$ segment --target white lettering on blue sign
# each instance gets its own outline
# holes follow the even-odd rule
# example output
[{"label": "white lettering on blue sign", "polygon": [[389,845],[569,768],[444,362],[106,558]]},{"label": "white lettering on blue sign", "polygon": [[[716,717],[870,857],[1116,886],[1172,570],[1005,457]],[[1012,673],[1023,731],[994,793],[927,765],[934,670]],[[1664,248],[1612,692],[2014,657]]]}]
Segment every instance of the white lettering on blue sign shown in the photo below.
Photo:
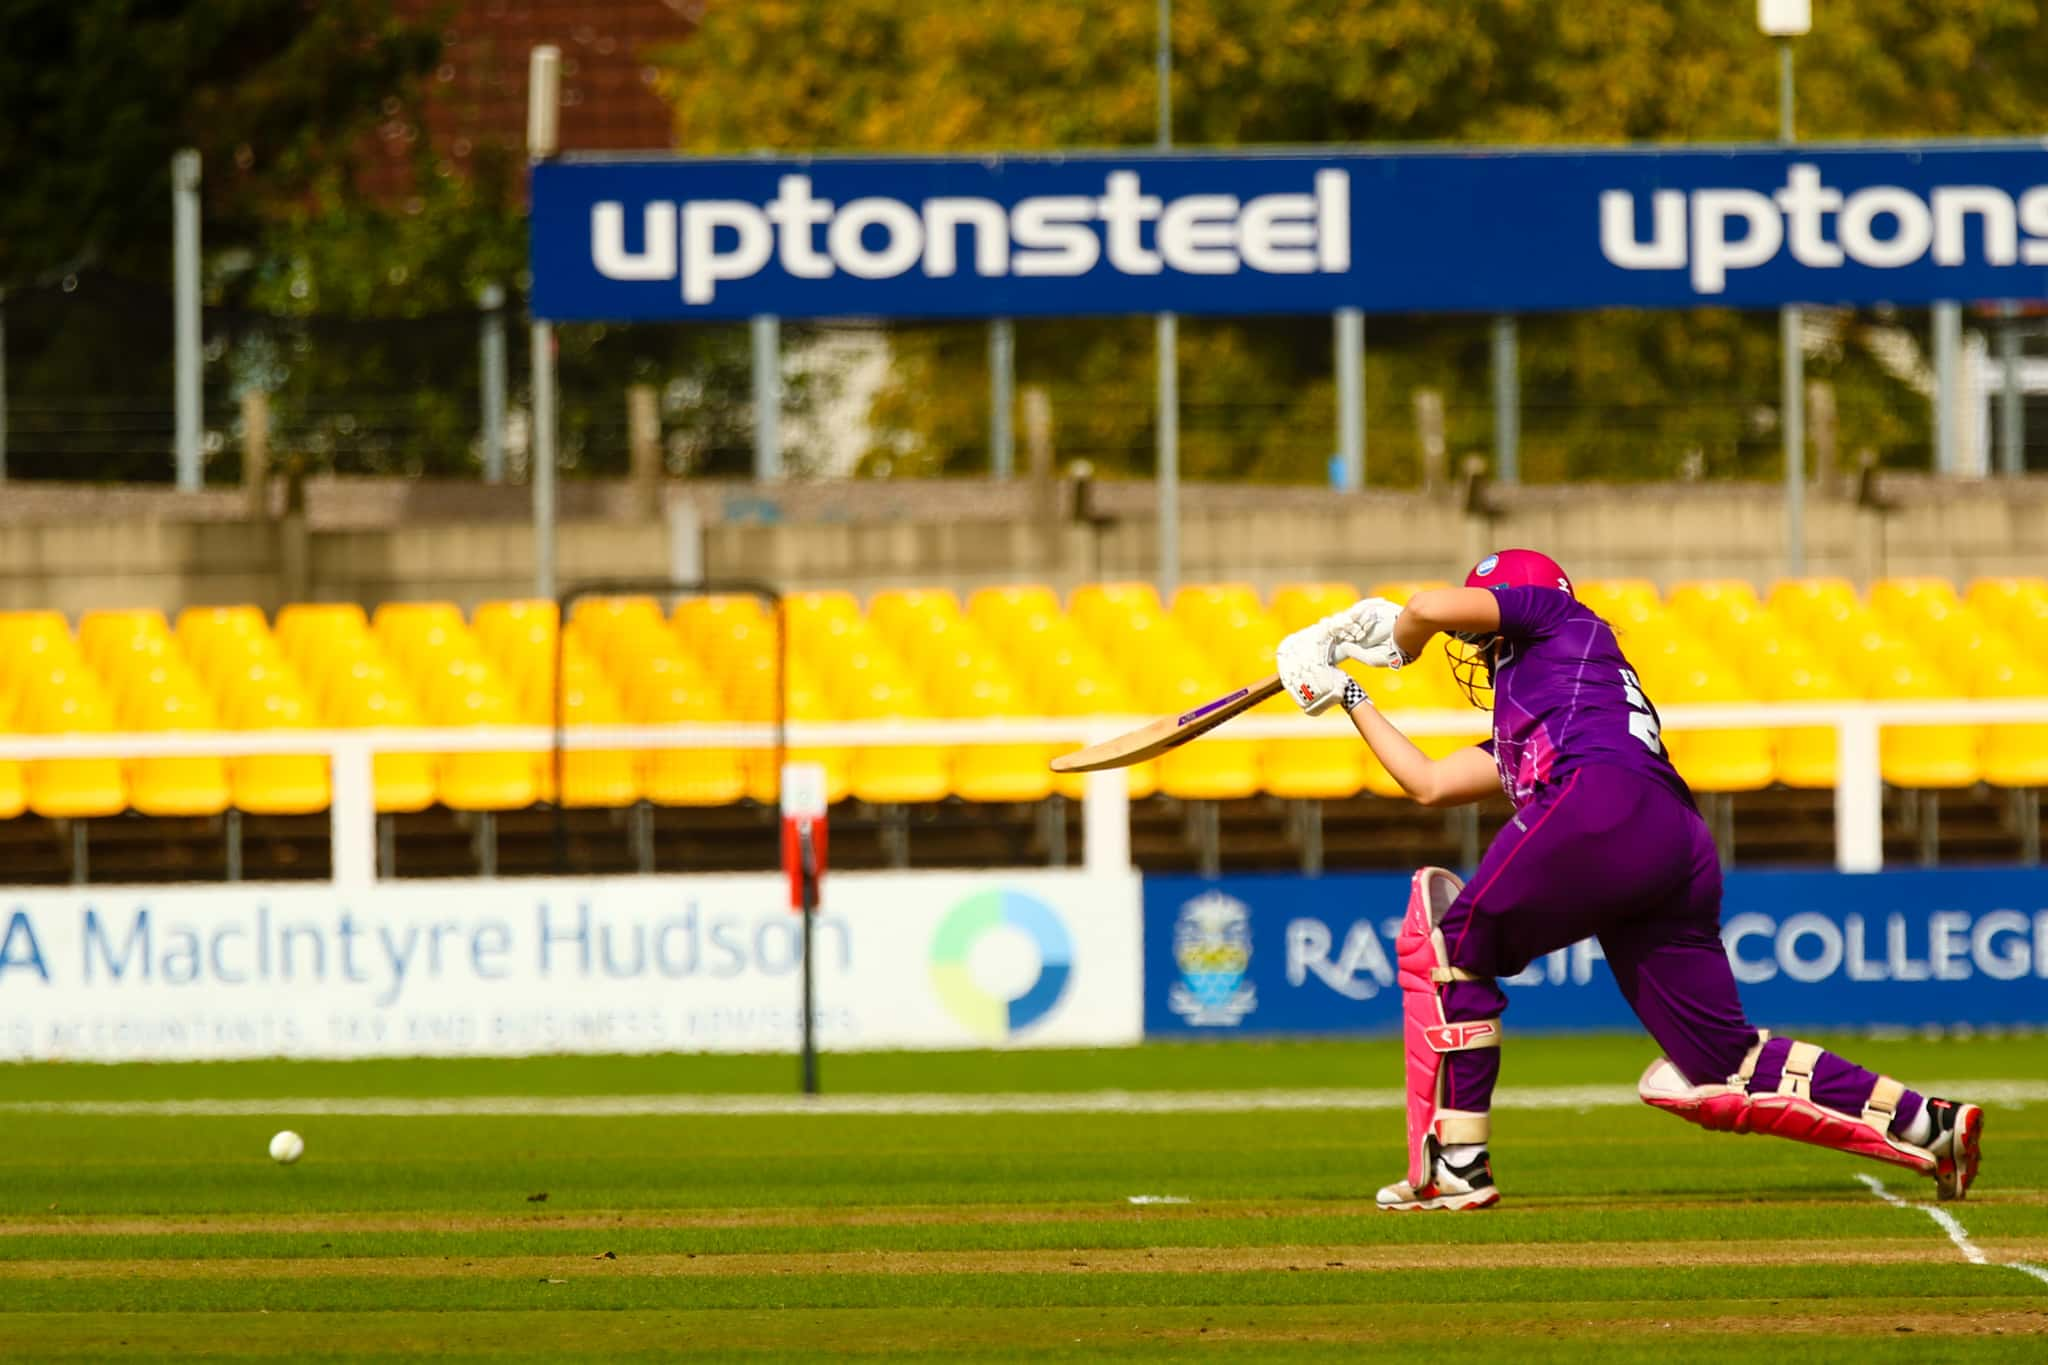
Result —
[{"label": "white lettering on blue sign", "polygon": [[[1782,976],[1801,983],[1817,983],[1839,974],[1858,982],[1958,982],[1980,977],[2006,982],[2034,975],[2048,980],[2048,909],[2030,916],[2017,910],[1999,909],[1976,915],[1960,911],[1937,911],[1922,917],[1888,913],[1880,925],[1855,912],[1839,921],[1807,911],[1779,919],[1753,911],[1729,917],[1721,933],[1737,981],[1756,985]],[[1925,923],[1925,941],[1915,943],[1914,923]]]},{"label": "white lettering on blue sign", "polygon": [[809,175],[782,175],[775,198],[762,204],[730,199],[649,202],[639,207],[638,248],[628,245],[626,205],[600,200],[591,207],[590,260],[600,275],[618,281],[678,280],[685,304],[710,304],[720,283],[751,278],[774,261],[792,278],[821,280],[842,272],[861,279],[887,280],[919,270],[929,278],[952,277],[966,265],[976,276],[1069,277],[1085,275],[1104,261],[1121,275],[1233,275],[1245,270],[1273,275],[1342,274],[1350,270],[1350,176],[1344,169],[1315,170],[1308,192],[1267,194],[1244,201],[1231,194],[1199,193],[1168,200],[1146,193],[1135,170],[1109,171],[1102,194],[1023,197],[1008,208],[990,198],[937,196],[917,203],[873,195],[838,204],[815,196]]},{"label": "white lettering on blue sign", "polygon": [[1815,164],[1790,164],[1784,186],[1769,194],[1746,188],[1661,189],[1650,194],[1650,231],[1647,240],[1641,235],[1636,194],[1626,190],[1608,190],[1599,195],[1602,255],[1614,266],[1631,271],[1689,270],[1693,289],[1704,296],[1725,292],[1729,272],[1763,267],[1788,249],[1793,260],[1808,268],[1833,269],[1850,262],[1876,269],[1901,269],[1931,256],[1936,266],[1953,267],[1969,264],[1973,239],[1978,243],[1982,265],[2048,265],[2048,186],[2031,187],[2016,198],[1993,185],[1936,186],[1927,196],[1901,186],[1871,185],[1848,194],[1825,183]]}]

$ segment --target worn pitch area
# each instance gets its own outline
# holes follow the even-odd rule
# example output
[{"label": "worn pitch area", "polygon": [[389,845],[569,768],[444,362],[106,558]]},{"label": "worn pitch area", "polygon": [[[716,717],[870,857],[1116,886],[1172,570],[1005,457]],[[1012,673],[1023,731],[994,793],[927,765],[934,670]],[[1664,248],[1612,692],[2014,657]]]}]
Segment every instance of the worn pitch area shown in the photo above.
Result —
[{"label": "worn pitch area", "polygon": [[[1846,1050],[1903,1077],[1993,1081],[1983,1182],[1946,1228],[1922,1209],[1932,1189],[1904,1172],[1782,1142],[1707,1134],[1595,1088],[1635,1074],[1650,1053],[1639,1039],[1514,1040],[1507,1075],[1528,1102],[1499,1112],[1493,1151],[1506,1202],[1482,1215],[1379,1215],[1370,1195],[1402,1167],[1399,1113],[1379,1107],[1233,1108],[1227,1092],[1385,1087],[1398,1075],[1388,1043],[1151,1046],[1125,1052],[827,1057],[824,1082],[835,1095],[1096,1095],[1076,1108],[895,1112],[550,1112],[546,1102],[412,1115],[407,1100],[783,1094],[795,1069],[783,1058],[626,1058],[118,1067],[0,1066],[0,1356],[45,1359],[203,1354],[329,1358],[817,1358],[864,1355],[935,1359],[1332,1358],[1371,1347],[1512,1349],[1520,1361],[1638,1359],[1651,1350],[1737,1359],[2041,1359],[2048,1341],[2048,1044],[2034,1039],[1856,1042]],[[307,1137],[306,1159],[282,1168],[264,1155],[270,1132],[289,1125]],[[1191,1110],[1160,1100],[1197,1091],[1216,1097]],[[106,1101],[176,1103],[108,1112]]]}]

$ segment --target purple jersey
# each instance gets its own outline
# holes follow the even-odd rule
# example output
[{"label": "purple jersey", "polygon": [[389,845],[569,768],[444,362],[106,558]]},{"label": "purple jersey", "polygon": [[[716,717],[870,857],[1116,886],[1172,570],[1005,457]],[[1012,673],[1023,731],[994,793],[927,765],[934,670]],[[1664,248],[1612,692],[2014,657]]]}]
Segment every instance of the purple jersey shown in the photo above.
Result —
[{"label": "purple jersey", "polygon": [[1607,622],[1568,593],[1551,587],[1526,586],[1494,589],[1501,616],[1501,646],[1493,677],[1495,698],[1492,749],[1504,788],[1520,808],[1542,787],[1589,763],[1626,767],[1653,776],[1690,800],[1690,792],[1669,760],[1661,741],[1659,720]]}]

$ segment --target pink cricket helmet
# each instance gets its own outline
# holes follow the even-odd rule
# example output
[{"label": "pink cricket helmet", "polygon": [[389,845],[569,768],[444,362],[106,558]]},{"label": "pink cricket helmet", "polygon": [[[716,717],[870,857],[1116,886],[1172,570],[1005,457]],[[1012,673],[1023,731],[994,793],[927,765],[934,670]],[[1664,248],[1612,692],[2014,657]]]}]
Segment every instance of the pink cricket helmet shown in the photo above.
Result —
[{"label": "pink cricket helmet", "polygon": [[1491,589],[1528,586],[1553,587],[1575,596],[1569,577],[1556,561],[1538,551],[1511,548],[1489,554],[1474,567],[1465,580],[1466,587]]}]

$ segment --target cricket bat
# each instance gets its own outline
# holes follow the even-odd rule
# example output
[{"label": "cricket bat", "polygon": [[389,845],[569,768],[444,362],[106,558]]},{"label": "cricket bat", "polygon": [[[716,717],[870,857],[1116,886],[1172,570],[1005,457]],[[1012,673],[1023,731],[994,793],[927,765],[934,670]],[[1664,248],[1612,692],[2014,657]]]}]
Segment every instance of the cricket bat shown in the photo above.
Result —
[{"label": "cricket bat", "polygon": [[1163,717],[1121,735],[1052,759],[1051,768],[1058,772],[1085,772],[1130,766],[1155,757],[1200,736],[1284,690],[1277,673],[1257,683],[1226,694],[1183,714]]}]

